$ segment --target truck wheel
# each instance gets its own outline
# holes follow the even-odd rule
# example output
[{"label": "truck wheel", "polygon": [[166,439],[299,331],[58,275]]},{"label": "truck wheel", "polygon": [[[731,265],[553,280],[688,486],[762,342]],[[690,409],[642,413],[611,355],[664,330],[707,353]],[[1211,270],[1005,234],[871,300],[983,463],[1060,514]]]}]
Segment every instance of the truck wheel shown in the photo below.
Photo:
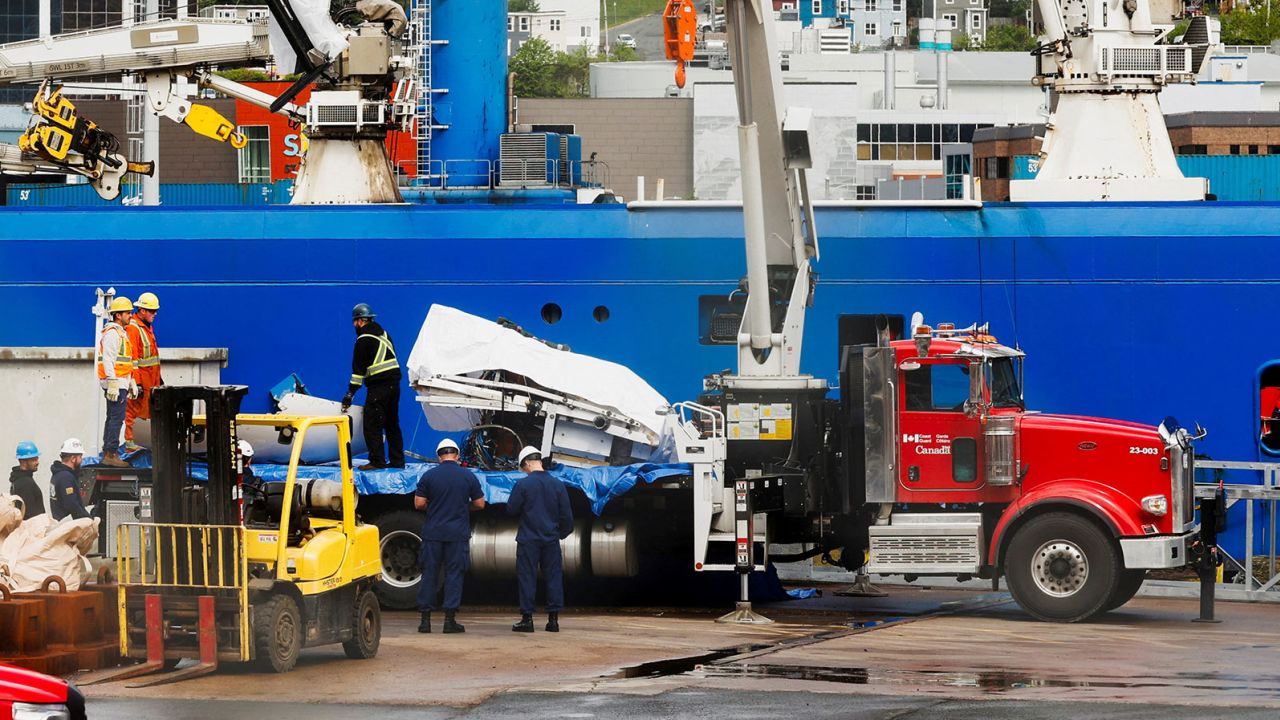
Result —
[{"label": "truck wheel", "polygon": [[418,588],[421,578],[420,555],[422,547],[420,533],[424,518],[423,514],[410,510],[401,510],[380,515],[373,522],[379,528],[382,572],[376,589],[381,605],[391,609],[416,609]]},{"label": "truck wheel", "polygon": [[1078,515],[1066,513],[1051,513],[1031,519],[1012,537],[1005,565],[1005,574],[1013,597],[1024,610],[1041,620],[1057,622],[1074,622],[1086,619],[1105,609],[1119,582],[1121,570],[1118,554],[1110,537],[1091,521]]},{"label": "truck wheel", "polygon": [[295,600],[287,595],[275,594],[253,608],[253,624],[255,648],[255,666],[262,672],[284,673],[292,669],[297,661],[302,642],[303,624],[300,611]]},{"label": "truck wheel", "polygon": [[347,657],[354,659],[369,659],[376,656],[380,642],[381,624],[379,603],[374,593],[366,590],[360,593],[354,606],[353,619],[353,638],[343,643],[343,648]]},{"label": "truck wheel", "polygon": [[1146,577],[1146,570],[1136,569],[1134,570],[1122,570],[1116,589],[1103,608],[1103,612],[1108,612],[1122,606],[1132,599],[1140,589]]}]

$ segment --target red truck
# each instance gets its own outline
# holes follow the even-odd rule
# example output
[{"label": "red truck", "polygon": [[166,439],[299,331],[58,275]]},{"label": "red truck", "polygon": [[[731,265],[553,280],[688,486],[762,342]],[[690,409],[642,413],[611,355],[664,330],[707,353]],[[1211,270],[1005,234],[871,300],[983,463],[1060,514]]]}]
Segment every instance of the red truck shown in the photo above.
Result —
[{"label": "red truck", "polygon": [[84,697],[74,686],[64,680],[22,668],[0,663],[0,718],[16,720],[82,720],[86,717]]},{"label": "red truck", "polygon": [[1188,540],[1195,531],[1192,444],[1197,438],[1170,418],[1158,427],[1101,418],[1044,414],[1026,409],[1021,388],[1023,352],[998,343],[985,329],[917,326],[906,339],[892,340],[884,322],[872,342],[842,342],[840,398],[833,400],[822,382],[719,386],[713,375],[701,403],[722,413],[727,423],[724,474],[694,492],[711,522],[694,557],[697,569],[726,569],[735,538],[734,480],[751,479],[753,511],[767,513],[767,534],[755,527],[757,542],[804,544],[806,555],[826,554],[847,568],[885,575],[1005,578],[1017,604],[1040,620],[1075,622],[1123,605],[1137,592],[1148,570],[1186,565]]}]

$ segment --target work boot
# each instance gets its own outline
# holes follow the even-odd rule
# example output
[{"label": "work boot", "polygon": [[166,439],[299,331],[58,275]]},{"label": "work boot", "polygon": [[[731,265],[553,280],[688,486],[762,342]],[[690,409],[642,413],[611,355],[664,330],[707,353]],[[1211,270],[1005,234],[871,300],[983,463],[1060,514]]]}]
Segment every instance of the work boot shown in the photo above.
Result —
[{"label": "work boot", "polygon": [[420,617],[420,623],[418,627],[418,632],[421,633],[428,634],[432,632],[431,625],[431,612],[421,612]]},{"label": "work boot", "polygon": [[511,627],[513,632],[533,633],[535,630],[532,615],[527,613],[522,615],[522,619]]},{"label": "work boot", "polygon": [[388,466],[382,464],[370,462],[355,468],[357,470],[363,471],[367,471],[384,469]]},{"label": "work boot", "polygon": [[464,633],[466,627],[456,622],[455,616],[455,612],[446,610],[442,633],[447,634]]},{"label": "work boot", "polygon": [[127,462],[120,458],[119,454],[116,452],[107,452],[103,454],[100,464],[104,466],[120,468],[127,468],[132,466]]},{"label": "work boot", "polygon": [[559,632],[560,629],[558,621],[558,612],[548,612],[548,620],[544,629],[548,632]]}]

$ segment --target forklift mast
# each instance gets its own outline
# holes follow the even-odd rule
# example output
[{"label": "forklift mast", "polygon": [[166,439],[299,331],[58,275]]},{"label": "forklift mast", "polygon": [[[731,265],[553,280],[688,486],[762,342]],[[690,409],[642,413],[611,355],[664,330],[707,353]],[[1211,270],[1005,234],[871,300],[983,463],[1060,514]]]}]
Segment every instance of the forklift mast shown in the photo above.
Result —
[{"label": "forklift mast", "polygon": [[[248,390],[247,386],[162,386],[154,389],[152,396],[153,470],[152,509],[154,522],[211,525],[237,525],[240,521],[238,506],[233,500],[239,472],[237,453],[236,418],[242,401]],[[208,479],[202,492],[188,490],[193,449],[203,438],[205,443]],[[204,424],[196,424],[195,417],[203,414]]]}]

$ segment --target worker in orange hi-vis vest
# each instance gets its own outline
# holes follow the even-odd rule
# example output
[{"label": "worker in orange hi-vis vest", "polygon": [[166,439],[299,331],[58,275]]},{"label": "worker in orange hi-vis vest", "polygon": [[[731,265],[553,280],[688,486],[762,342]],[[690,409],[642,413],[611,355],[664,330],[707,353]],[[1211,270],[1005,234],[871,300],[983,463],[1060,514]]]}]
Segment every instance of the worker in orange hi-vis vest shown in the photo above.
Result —
[{"label": "worker in orange hi-vis vest", "polygon": [[125,452],[133,452],[141,447],[134,442],[134,424],[137,419],[150,420],[150,399],[152,390],[163,383],[158,348],[156,343],[153,324],[160,307],[157,295],[147,292],[142,294],[134,304],[134,314],[126,328],[128,334],[134,365],[132,377],[138,389],[135,397],[132,393],[127,404],[125,423]]},{"label": "worker in orange hi-vis vest", "polygon": [[115,297],[108,309],[110,320],[103,328],[98,340],[96,366],[96,373],[107,402],[107,409],[104,427],[101,464],[110,467],[130,467],[129,463],[119,457],[119,437],[126,415],[128,395],[135,392],[132,374],[134,365],[128,334],[125,328],[134,307],[128,297]]}]

